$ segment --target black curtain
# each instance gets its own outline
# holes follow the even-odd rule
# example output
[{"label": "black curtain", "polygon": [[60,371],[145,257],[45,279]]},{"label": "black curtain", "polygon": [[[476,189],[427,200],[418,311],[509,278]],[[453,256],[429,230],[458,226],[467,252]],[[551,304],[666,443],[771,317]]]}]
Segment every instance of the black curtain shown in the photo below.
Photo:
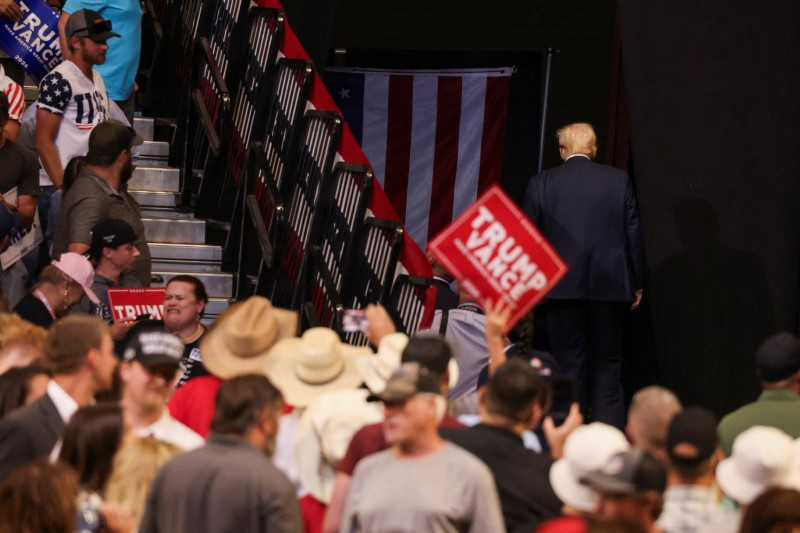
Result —
[{"label": "black curtain", "polygon": [[647,296],[652,316],[660,382],[676,391],[685,404],[703,404],[721,414],[755,398],[760,389],[754,372],[753,353],[764,337],[780,329],[797,332],[800,271],[800,154],[797,131],[800,120],[800,3],[795,0],[703,2],[680,0],[655,0],[647,2],[618,2],[618,17],[630,118],[631,145],[650,274]]}]

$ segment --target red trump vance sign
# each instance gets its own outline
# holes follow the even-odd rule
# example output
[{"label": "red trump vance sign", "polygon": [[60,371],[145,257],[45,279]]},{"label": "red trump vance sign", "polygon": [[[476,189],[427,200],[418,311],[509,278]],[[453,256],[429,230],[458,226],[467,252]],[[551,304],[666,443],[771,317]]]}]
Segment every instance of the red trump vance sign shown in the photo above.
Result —
[{"label": "red trump vance sign", "polygon": [[505,300],[512,312],[507,328],[509,329],[549,292],[567,271],[567,266],[521,210],[507,196],[496,184],[488,190],[450,225],[433,239],[428,246],[438,260],[479,303],[488,299],[495,301]]},{"label": "red trump vance sign", "polygon": [[152,319],[159,320],[163,319],[163,309],[165,288],[162,287],[158,288],[112,288],[108,289],[108,295],[114,321],[127,317],[136,318],[142,315],[150,315]]}]

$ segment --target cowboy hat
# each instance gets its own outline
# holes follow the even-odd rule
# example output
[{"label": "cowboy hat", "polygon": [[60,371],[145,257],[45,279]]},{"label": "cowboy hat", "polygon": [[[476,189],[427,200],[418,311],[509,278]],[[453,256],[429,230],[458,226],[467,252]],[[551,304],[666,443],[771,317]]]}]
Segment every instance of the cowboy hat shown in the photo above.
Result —
[{"label": "cowboy hat", "polygon": [[295,312],[273,307],[268,299],[258,296],[254,296],[229,308],[212,326],[202,339],[200,349],[204,364],[211,373],[223,380],[250,373],[263,373],[264,363],[270,356],[270,350],[282,339],[293,337],[297,331],[298,318]]},{"label": "cowboy hat", "polygon": [[352,436],[363,426],[383,421],[383,413],[380,404],[367,402],[368,391],[364,389],[354,389],[327,393],[318,397],[305,411],[300,421],[295,438],[294,453],[298,476],[302,486],[316,499],[326,504],[330,504],[337,472],[336,468],[345,455]]},{"label": "cowboy hat", "polygon": [[362,379],[356,368],[356,361],[360,358],[370,356],[372,352],[368,347],[357,347],[342,343],[337,333],[328,328],[318,327],[309,329],[299,338],[286,338],[275,345],[269,358],[264,359],[263,371],[267,376],[282,392],[287,403],[297,407],[306,406],[322,393],[345,389],[355,389],[362,383]]}]

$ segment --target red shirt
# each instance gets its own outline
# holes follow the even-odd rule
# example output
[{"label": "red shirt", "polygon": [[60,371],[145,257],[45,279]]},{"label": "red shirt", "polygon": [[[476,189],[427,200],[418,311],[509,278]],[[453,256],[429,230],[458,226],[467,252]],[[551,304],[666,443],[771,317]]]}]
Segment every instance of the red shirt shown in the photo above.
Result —
[{"label": "red shirt", "polygon": [[176,391],[170,399],[167,405],[172,417],[192,429],[206,439],[210,431],[210,425],[213,418],[216,394],[223,381],[213,375],[196,377],[190,380]]},{"label": "red shirt", "polygon": [[[388,448],[389,446],[385,439],[382,423],[378,423],[365,426],[355,433],[349,445],[346,453],[344,457],[340,462],[337,468],[339,472],[352,476],[356,466],[360,460],[370,455]],[[446,413],[441,422],[441,427],[461,429],[466,427],[455,418]]]}]

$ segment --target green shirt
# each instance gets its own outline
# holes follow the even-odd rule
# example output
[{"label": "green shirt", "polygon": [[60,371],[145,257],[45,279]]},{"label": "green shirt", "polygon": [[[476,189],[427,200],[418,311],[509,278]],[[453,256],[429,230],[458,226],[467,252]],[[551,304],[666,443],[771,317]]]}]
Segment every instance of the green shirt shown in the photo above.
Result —
[{"label": "green shirt", "polygon": [[733,442],[738,435],[751,427],[758,425],[776,427],[795,439],[800,438],[800,395],[788,390],[765,390],[755,402],[746,405],[724,417],[718,425],[718,432],[724,452],[727,456],[731,455]]}]

